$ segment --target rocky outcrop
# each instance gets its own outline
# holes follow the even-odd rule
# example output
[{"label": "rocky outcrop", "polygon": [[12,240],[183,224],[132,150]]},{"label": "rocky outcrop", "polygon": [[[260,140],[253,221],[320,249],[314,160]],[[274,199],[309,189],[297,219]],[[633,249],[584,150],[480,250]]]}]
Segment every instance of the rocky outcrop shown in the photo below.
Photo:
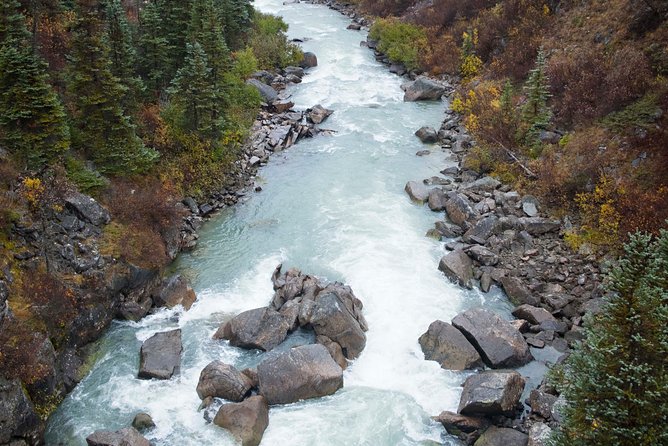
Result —
[{"label": "rocky outcrop", "polygon": [[87,437],[86,440],[88,446],[150,446],[150,442],[144,437],[133,427],[114,431],[100,430],[95,432]]},{"label": "rocky outcrop", "polygon": [[425,77],[420,77],[413,81],[401,87],[404,88],[404,101],[410,102],[428,100],[439,100],[446,91],[446,86],[435,80]]},{"label": "rocky outcrop", "polygon": [[512,324],[502,319],[492,311],[480,308],[464,311],[452,320],[452,324],[465,335],[468,340],[477,348],[486,364],[493,368],[517,367],[525,364],[533,359],[528,346],[521,333]]},{"label": "rocky outcrop", "polygon": [[70,209],[82,220],[86,221],[91,224],[98,227],[107,224],[111,221],[111,217],[108,211],[97,202],[96,200],[89,196],[81,193],[74,193],[65,199],[66,207]]},{"label": "rocky outcrop", "polygon": [[471,376],[466,379],[460,400],[458,412],[463,415],[481,415],[485,416],[502,415],[510,416],[514,414],[516,410],[526,382],[519,373],[512,371],[485,371]]},{"label": "rocky outcrop", "polygon": [[32,403],[22,387],[21,383],[18,379],[8,380],[0,376],[0,444],[8,444],[13,440],[26,440],[31,444],[35,443],[39,435],[41,428],[41,421],[34,408]]},{"label": "rocky outcrop", "polygon": [[182,353],[181,330],[177,329],[172,331],[157,333],[152,336],[143,343],[140,350],[140,364],[138,377],[146,379],[169,379],[174,375],[180,373],[181,353]]},{"label": "rocky outcrop", "polygon": [[241,402],[225,404],[220,407],[213,421],[214,424],[230,431],[236,438],[240,440],[242,446],[256,446],[260,444],[263,434],[267,427],[269,422],[268,416],[269,412],[267,401],[263,396],[253,396]]},{"label": "rocky outcrop", "polygon": [[259,393],[265,397],[269,404],[286,404],[305,399],[314,398],[333,394],[343,386],[342,368],[333,360],[326,347],[316,344],[297,347],[269,357],[261,362],[258,366]]},{"label": "rocky outcrop", "polygon": [[253,386],[251,380],[244,374],[231,365],[226,364],[221,361],[217,360],[210,363],[202,370],[196,390],[199,397],[203,400],[210,397],[222,398],[231,401],[238,402],[243,400],[250,391]]},{"label": "rocky outcrop", "polygon": [[259,349],[265,351],[271,350],[280,344],[286,337],[290,327],[286,319],[278,312],[270,308],[263,307],[246,311],[241,313],[230,320],[222,324],[218,330],[214,335],[214,339],[224,339],[229,340],[231,345],[243,348],[252,349]]},{"label": "rocky outcrop", "polygon": [[419,338],[419,342],[426,359],[438,362],[443,369],[458,370],[465,370],[482,367],[483,363],[480,356],[476,350],[462,334],[462,333],[451,325],[442,321],[438,320],[431,323],[427,331]]}]

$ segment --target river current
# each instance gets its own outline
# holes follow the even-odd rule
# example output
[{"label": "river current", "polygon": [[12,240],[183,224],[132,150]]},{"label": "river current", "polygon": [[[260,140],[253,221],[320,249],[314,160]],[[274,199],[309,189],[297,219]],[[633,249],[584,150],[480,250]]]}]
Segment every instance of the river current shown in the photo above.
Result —
[{"label": "river current", "polygon": [[[364,304],[364,313],[370,327],[365,351],[344,373],[344,387],[332,396],[271,408],[269,425],[261,445],[405,445],[460,444],[430,417],[457,408],[462,383],[468,373],[442,370],[436,362],[424,360],[417,339],[436,318],[448,321],[462,310],[483,305],[507,314],[509,307],[503,296],[463,290],[449,283],[436,267],[444,252],[443,243],[423,236],[440,216],[411,202],[403,190],[406,181],[432,177],[455,162],[438,146],[423,146],[413,133],[424,124],[439,128],[446,102],[403,103],[402,79],[388,72],[360,42],[366,34],[345,29],[350,21],[327,7],[300,3],[283,5],[281,0],[255,0],[256,9],[282,16],[290,26],[289,37],[304,39],[303,48],[318,55],[318,66],[310,70],[302,83],[287,89],[297,110],[320,104],[336,112],[320,126],[334,131],[331,135],[321,134],[272,157],[256,179],[264,189],[237,206],[222,211],[202,228],[198,248],[179,257],[174,268],[190,278],[199,298],[190,311],[163,310],[136,323],[118,321],[96,345],[92,369],[49,420],[46,444],[85,445],[85,437],[97,429],[117,429],[128,426],[136,412],[148,411],[158,426],[146,435],[155,446],[235,445],[226,431],[206,422],[198,408],[200,401],[195,391],[200,371],[215,358],[242,368],[256,365],[264,354],[242,350],[210,338],[220,323],[245,310],[267,305],[273,295],[270,276],[277,263],[349,285]],[[182,328],[184,350],[180,375],[166,381],[137,379],[140,343],[158,331]],[[308,333],[296,333],[279,349],[310,341]],[[429,148],[432,154],[417,158],[416,151]]]}]

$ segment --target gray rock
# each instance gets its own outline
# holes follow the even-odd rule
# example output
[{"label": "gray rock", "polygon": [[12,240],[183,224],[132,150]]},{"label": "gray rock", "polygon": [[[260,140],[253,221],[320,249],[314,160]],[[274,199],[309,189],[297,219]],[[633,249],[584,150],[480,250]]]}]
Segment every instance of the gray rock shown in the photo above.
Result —
[{"label": "gray rock", "polygon": [[222,324],[218,330],[214,335],[214,339],[224,339],[229,340],[231,345],[248,349],[259,349],[265,351],[271,350],[280,344],[286,337],[290,327],[288,322],[281,314],[274,310],[266,307],[246,311],[241,313],[230,320]]},{"label": "gray rock", "polygon": [[305,68],[309,68],[316,67],[318,64],[317,58],[315,54],[311,52],[304,52],[303,55],[303,59],[300,63],[300,67]]},{"label": "gray rock", "polygon": [[497,254],[486,248],[479,245],[475,245],[467,250],[468,255],[472,258],[477,261],[481,264],[485,266],[494,266],[499,262],[499,258]]},{"label": "gray rock", "polygon": [[440,221],[435,222],[435,228],[443,237],[448,238],[455,238],[462,235],[463,231],[460,226],[446,222]]},{"label": "gray rock", "polygon": [[0,375],[0,444],[8,444],[12,438],[37,438],[38,434],[41,430],[40,426],[41,424],[39,416],[36,413],[32,403],[26,394],[21,383],[18,379],[7,380]]},{"label": "gray rock", "polygon": [[489,310],[481,308],[468,310],[456,316],[452,321],[453,326],[460,330],[478,351],[487,365],[493,368],[518,367],[528,363],[533,359],[523,335],[509,322],[502,319],[495,313]]},{"label": "gray rock", "polygon": [[194,291],[186,278],[179,274],[176,274],[163,280],[159,293],[153,295],[153,301],[156,306],[172,308],[178,305],[182,305],[188,311],[197,298]]},{"label": "gray rock", "polygon": [[458,437],[463,440],[468,444],[471,444],[479,436],[479,432],[486,428],[490,424],[487,420],[483,418],[466,416],[448,411],[444,411],[435,418],[435,421],[439,422],[443,425],[447,432]]},{"label": "gray rock", "polygon": [[86,440],[88,446],[150,446],[149,441],[140,434],[136,429],[131,427],[115,431],[100,430],[95,432],[87,437]]},{"label": "gray rock", "polygon": [[445,210],[445,206],[448,198],[444,191],[440,188],[434,188],[429,190],[428,201],[428,205],[431,210],[437,212]]},{"label": "gray rock", "polygon": [[542,235],[548,233],[557,232],[560,230],[561,224],[559,220],[553,220],[545,218],[539,217],[521,217],[519,220],[522,225],[527,232],[532,235]]},{"label": "gray rock", "polygon": [[286,100],[277,100],[273,102],[272,101],[272,106],[277,113],[282,113],[287,111],[294,107],[294,103],[292,101]]},{"label": "gray rock", "polygon": [[466,222],[476,216],[476,214],[469,200],[461,194],[455,193],[451,194],[449,199],[446,203],[446,211],[449,218],[454,224],[461,226]]},{"label": "gray rock", "polygon": [[426,143],[432,144],[437,142],[438,138],[438,134],[434,128],[428,126],[424,126],[419,129],[414,134],[419,138],[421,142]]},{"label": "gray rock", "polygon": [[547,446],[550,444],[549,441],[552,434],[552,430],[547,424],[543,423],[534,423],[531,427],[528,433],[528,441],[527,446]]},{"label": "gray rock", "polygon": [[254,156],[251,157],[248,162],[250,166],[254,166],[260,163],[260,161],[261,161],[259,157],[254,155]]},{"label": "gray rock", "polygon": [[484,292],[486,293],[490,291],[492,284],[492,278],[490,273],[486,271],[482,273],[480,280],[480,289]]},{"label": "gray rock", "polygon": [[99,204],[96,200],[89,196],[79,193],[76,193],[65,199],[66,207],[74,212],[79,218],[88,222],[96,226],[101,226],[109,223],[111,219],[109,212]]},{"label": "gray rock", "polygon": [[494,214],[477,221],[474,226],[464,233],[463,240],[468,243],[485,244],[488,238],[495,233],[499,225],[499,219]]},{"label": "gray rock", "polygon": [[310,121],[315,124],[319,124],[326,120],[334,111],[326,108],[319,104],[306,111],[306,115]]},{"label": "gray rock", "polygon": [[310,322],[317,336],[324,336],[340,345],[343,355],[349,359],[353,359],[357,358],[364,348],[366,344],[366,336],[362,327],[354,313],[354,309],[349,307],[343,300],[335,288],[329,287],[319,293],[316,299],[310,319]]},{"label": "gray rock", "polygon": [[438,362],[443,369],[458,370],[465,370],[477,368],[483,366],[482,359],[476,350],[468,341],[461,332],[448,323],[438,320],[431,323],[426,333],[420,336],[419,343],[426,359]]},{"label": "gray rock", "polygon": [[514,371],[484,371],[471,376],[466,379],[460,400],[458,412],[464,415],[479,415],[490,416],[499,415],[512,416],[516,410],[525,385],[525,381],[520,374]]},{"label": "gray rock", "polygon": [[290,66],[289,66],[284,68],[284,73],[285,71],[286,76],[291,75],[293,75],[302,78],[304,75],[304,70],[302,67]]},{"label": "gray rock", "polygon": [[522,282],[522,280],[516,277],[504,276],[500,281],[502,286],[510,301],[515,305],[521,305],[526,304],[536,306],[540,304],[540,299],[526,288]]},{"label": "gray rock", "polygon": [[446,87],[442,84],[436,81],[423,77],[419,77],[418,79],[406,85],[405,89],[404,100],[409,102],[427,100],[439,100],[446,90]]},{"label": "gray rock", "polygon": [[467,190],[487,192],[491,192],[498,188],[501,184],[501,182],[489,176],[485,176],[472,182],[462,186],[462,189]]},{"label": "gray rock", "polygon": [[132,422],[132,427],[136,429],[141,432],[142,431],[150,430],[156,426],[152,418],[149,414],[142,412],[136,414]]},{"label": "gray rock", "polygon": [[286,404],[305,399],[314,398],[333,394],[343,386],[342,369],[332,358],[328,351],[323,345],[316,344],[297,347],[267,358],[258,365],[259,392],[266,398],[269,404]]},{"label": "gray rock", "polygon": [[4,319],[9,313],[9,308],[7,302],[9,295],[9,291],[7,286],[4,281],[0,280],[0,328]]},{"label": "gray rock", "polygon": [[525,304],[514,309],[512,313],[515,317],[526,320],[532,324],[539,325],[546,321],[556,321],[553,315],[545,309]]},{"label": "gray rock", "polygon": [[239,403],[231,403],[222,405],[214,418],[213,423],[230,431],[237,439],[241,440],[241,446],[258,446],[269,423],[269,419],[268,415],[269,411],[267,400],[262,396],[253,396]]},{"label": "gray rock", "polygon": [[271,103],[278,99],[278,94],[276,90],[270,86],[256,79],[247,79],[246,83],[256,88],[266,103]]},{"label": "gray rock", "polygon": [[474,444],[474,446],[527,446],[528,438],[526,434],[510,428],[501,428],[494,426],[492,426],[486,430]]},{"label": "gray rock", "polygon": [[465,252],[459,248],[442,257],[439,263],[439,270],[443,272],[451,281],[469,289],[472,288],[473,269],[471,260]]},{"label": "gray rock", "polygon": [[429,192],[425,186],[419,182],[415,181],[410,181],[405,185],[405,190],[412,200],[418,202],[422,203],[428,200],[429,196]]},{"label": "gray rock", "polygon": [[234,367],[218,360],[208,364],[201,372],[196,390],[199,397],[203,400],[208,397],[215,397],[237,402],[242,401],[252,388],[252,381],[243,373],[239,371]]},{"label": "gray rock", "polygon": [[567,405],[567,401],[562,393],[557,399],[552,406],[551,415],[553,420],[560,424],[563,420],[563,411]]},{"label": "gray rock", "polygon": [[403,76],[406,72],[405,66],[401,64],[391,64],[389,68],[389,71],[400,76]]},{"label": "gray rock", "polygon": [[175,374],[179,374],[180,368],[182,348],[181,333],[181,329],[176,329],[171,331],[156,333],[142,344],[140,352],[140,364],[138,377],[145,379],[169,379]]},{"label": "gray rock", "polygon": [[552,409],[557,399],[556,396],[546,393],[537,389],[533,389],[529,396],[528,403],[532,410],[532,413],[537,415],[547,420],[551,419]]}]

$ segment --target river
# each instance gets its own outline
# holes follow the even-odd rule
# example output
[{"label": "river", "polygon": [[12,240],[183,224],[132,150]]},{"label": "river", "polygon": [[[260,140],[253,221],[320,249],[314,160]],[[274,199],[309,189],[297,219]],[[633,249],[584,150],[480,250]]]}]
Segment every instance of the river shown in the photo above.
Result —
[{"label": "river", "polygon": [[[129,425],[136,411],[150,412],[158,427],[146,435],[156,445],[234,445],[234,441],[224,430],[206,422],[198,408],[200,401],[195,391],[200,371],[215,358],[243,368],[257,364],[263,354],[241,350],[210,338],[220,323],[241,311],[267,305],[272,297],[271,273],[278,263],[350,285],[363,304],[369,328],[366,350],[344,373],[344,388],[329,397],[271,408],[269,424],[262,445],[403,445],[460,444],[430,417],[444,410],[456,410],[466,373],[442,370],[436,362],[425,361],[417,340],[435,318],[447,321],[466,308],[483,305],[507,313],[510,307],[502,296],[463,290],[449,283],[436,267],[444,251],[443,244],[423,236],[440,216],[410,201],[402,189],[407,181],[431,177],[454,163],[448,153],[433,145],[429,156],[417,157],[414,153],[425,148],[413,134],[421,125],[439,127],[446,103],[403,103],[402,79],[388,72],[360,42],[366,34],[345,29],[350,21],[327,7],[300,3],[283,5],[281,0],[255,0],[256,9],[282,15],[290,26],[289,37],[306,38],[302,48],[317,54],[319,65],[310,71],[302,83],[288,88],[297,109],[304,109],[319,103],[336,111],[321,127],[332,129],[334,133],[304,140],[285,152],[274,155],[257,177],[264,191],[252,194],[246,201],[217,215],[201,229],[199,245],[192,253],[180,255],[174,268],[190,277],[199,299],[190,311],[163,310],[136,323],[118,321],[95,346],[93,369],[49,419],[47,444],[85,445],[85,437],[97,429],[118,429]],[[137,380],[140,343],[154,333],[178,327],[183,330],[184,350],[180,375],[168,381]],[[307,333],[296,333],[281,348],[309,341]]]}]

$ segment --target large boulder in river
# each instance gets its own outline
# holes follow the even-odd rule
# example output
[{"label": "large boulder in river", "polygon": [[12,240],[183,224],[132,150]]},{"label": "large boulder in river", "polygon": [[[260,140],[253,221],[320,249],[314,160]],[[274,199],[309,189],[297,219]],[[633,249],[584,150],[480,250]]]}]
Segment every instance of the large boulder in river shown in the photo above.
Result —
[{"label": "large boulder in river", "polygon": [[437,131],[433,128],[428,126],[423,126],[414,133],[419,138],[421,142],[428,144],[436,143],[438,139],[438,135]]},{"label": "large boulder in river", "polygon": [[471,260],[467,254],[461,249],[456,249],[442,257],[439,263],[439,270],[443,272],[452,282],[457,283],[461,286],[471,289],[472,285],[471,283],[473,276],[473,265]]},{"label": "large boulder in river", "polygon": [[429,190],[428,201],[428,205],[431,210],[437,212],[444,211],[445,207],[448,197],[442,188],[434,188]]},{"label": "large boulder in river", "polygon": [[241,313],[230,320],[222,324],[218,330],[214,335],[214,339],[224,339],[229,340],[231,345],[243,348],[252,349],[259,349],[265,351],[271,350],[280,344],[286,338],[289,328],[289,323],[279,312],[267,307],[263,307],[246,311]]},{"label": "large boulder in river", "polygon": [[514,371],[485,371],[471,376],[466,379],[460,400],[458,412],[464,415],[479,415],[490,416],[499,415],[512,416],[516,409],[525,386],[525,381],[520,374]]},{"label": "large boulder in river", "polygon": [[86,440],[88,446],[150,446],[150,442],[144,437],[134,428],[130,427],[116,431],[99,430],[88,436]]},{"label": "large boulder in river", "polygon": [[265,397],[269,404],[286,404],[305,399],[320,397],[333,394],[343,386],[342,368],[334,361],[326,348],[318,344],[297,347],[285,352],[270,356],[258,365],[259,393]]},{"label": "large boulder in river", "polygon": [[410,102],[414,101],[431,100],[439,100],[446,90],[446,87],[442,84],[434,80],[424,77],[420,77],[412,82],[408,83],[405,87],[404,101]]},{"label": "large boulder in river", "polygon": [[528,436],[525,434],[514,429],[508,428],[500,428],[495,426],[491,426],[486,430],[474,444],[474,446],[527,446],[528,440]]},{"label": "large boulder in river", "polygon": [[234,367],[216,359],[209,364],[202,370],[196,390],[199,397],[203,400],[208,397],[216,397],[236,402],[242,401],[251,389],[252,383],[248,377]]},{"label": "large boulder in river", "polygon": [[263,434],[268,425],[269,419],[268,414],[269,410],[267,400],[262,396],[253,396],[239,403],[231,403],[222,405],[214,418],[213,423],[230,431],[237,439],[241,440],[242,446],[258,446],[262,439]]},{"label": "large boulder in river", "polygon": [[246,83],[256,88],[266,103],[272,103],[278,98],[278,94],[276,90],[270,86],[256,79],[247,79]]},{"label": "large boulder in river", "polygon": [[303,59],[300,63],[300,67],[303,68],[311,68],[317,66],[318,64],[317,58],[315,54],[311,52],[304,52],[303,55]]},{"label": "large boulder in river", "polygon": [[438,320],[431,323],[427,331],[419,339],[419,343],[426,359],[438,362],[443,369],[458,370],[465,370],[484,366],[482,360],[479,354],[461,332],[448,323]]},{"label": "large boulder in river", "polygon": [[412,200],[417,202],[422,203],[428,200],[429,196],[429,192],[425,186],[421,183],[416,181],[409,181],[406,185],[404,189],[409,196]]},{"label": "large boulder in river", "polygon": [[179,274],[176,274],[164,280],[161,286],[160,291],[153,296],[153,300],[156,306],[165,306],[171,308],[181,304],[187,311],[197,299],[195,293],[185,277]]},{"label": "large boulder in river", "polygon": [[487,365],[493,368],[520,367],[533,359],[530,352],[529,347],[521,333],[509,322],[504,320],[495,313],[489,310],[481,308],[476,308],[465,311],[456,316],[452,321],[453,326],[460,330],[479,352]]},{"label": "large boulder in river", "polygon": [[340,345],[343,355],[348,359],[354,359],[358,357],[366,345],[366,336],[355,311],[355,300],[361,310],[361,303],[353,296],[346,300],[346,294],[352,295],[352,293],[335,285],[330,285],[317,295],[310,319],[310,323],[317,336],[324,336]]},{"label": "large boulder in river", "polygon": [[319,124],[326,120],[334,111],[326,108],[319,104],[309,109],[305,112],[308,119],[315,124]]},{"label": "large boulder in river", "polygon": [[32,403],[26,394],[19,379],[7,380],[0,375],[0,444],[8,444],[12,438],[37,438],[41,422],[39,417],[36,413]]},{"label": "large boulder in river", "polygon": [[180,372],[181,355],[182,351],[181,330],[176,329],[171,331],[156,333],[142,344],[140,351],[140,364],[138,377],[146,379],[156,378],[157,379],[169,379],[175,374]]}]

